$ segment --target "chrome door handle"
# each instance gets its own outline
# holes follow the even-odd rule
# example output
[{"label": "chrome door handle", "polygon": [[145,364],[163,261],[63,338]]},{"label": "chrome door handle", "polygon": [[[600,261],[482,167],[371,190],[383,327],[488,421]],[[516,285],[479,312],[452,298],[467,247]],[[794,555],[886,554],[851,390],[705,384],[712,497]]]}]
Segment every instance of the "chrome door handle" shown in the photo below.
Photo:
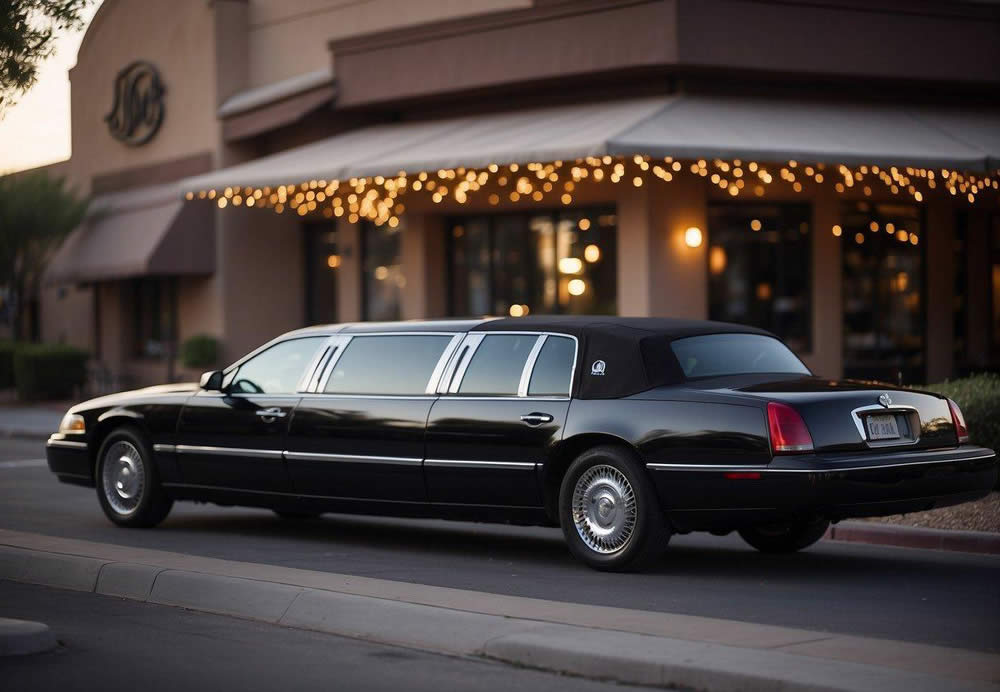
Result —
[{"label": "chrome door handle", "polygon": [[535,412],[533,413],[527,414],[520,416],[520,420],[525,423],[533,426],[540,425],[544,423],[548,423],[553,420],[553,416],[548,414]]},{"label": "chrome door handle", "polygon": [[263,419],[272,419],[283,418],[287,415],[286,412],[279,408],[270,408],[266,409],[260,409],[255,412],[257,416]]}]

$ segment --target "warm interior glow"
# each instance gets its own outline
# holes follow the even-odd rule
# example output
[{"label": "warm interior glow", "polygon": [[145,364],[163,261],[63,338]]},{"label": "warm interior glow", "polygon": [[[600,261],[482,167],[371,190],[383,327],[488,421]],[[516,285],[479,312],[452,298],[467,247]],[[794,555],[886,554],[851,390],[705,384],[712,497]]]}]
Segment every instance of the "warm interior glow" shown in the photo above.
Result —
[{"label": "warm interior glow", "polygon": [[585,292],[587,287],[585,282],[581,279],[573,279],[567,284],[567,289],[570,294],[576,296],[583,295]]},{"label": "warm interior glow", "polygon": [[684,238],[687,246],[692,248],[696,248],[702,246],[703,237],[701,229],[697,227],[689,227],[685,232]]},{"label": "warm interior glow", "polygon": [[571,257],[559,259],[558,265],[560,273],[567,274],[578,274],[582,272],[583,267],[583,263],[579,258]]},{"label": "warm interior glow", "polygon": [[709,254],[709,265],[711,273],[717,275],[722,274],[725,270],[727,263],[727,256],[725,250],[720,246],[711,246]]},{"label": "warm interior glow", "polygon": [[594,263],[600,259],[601,253],[599,246],[595,244],[586,245],[584,252],[584,257],[587,262]]},{"label": "warm interior glow", "polygon": [[327,263],[329,268],[338,268],[341,264],[341,260],[340,255],[332,254],[328,256]]}]

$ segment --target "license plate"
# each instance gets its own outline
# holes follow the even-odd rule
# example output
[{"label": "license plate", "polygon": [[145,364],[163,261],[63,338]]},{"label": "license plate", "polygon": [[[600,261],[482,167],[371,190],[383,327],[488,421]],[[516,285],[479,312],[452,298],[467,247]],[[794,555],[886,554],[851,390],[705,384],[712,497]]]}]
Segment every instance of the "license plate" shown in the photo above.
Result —
[{"label": "license plate", "polygon": [[866,418],[869,440],[884,440],[899,439],[900,436],[895,415],[870,415]]}]

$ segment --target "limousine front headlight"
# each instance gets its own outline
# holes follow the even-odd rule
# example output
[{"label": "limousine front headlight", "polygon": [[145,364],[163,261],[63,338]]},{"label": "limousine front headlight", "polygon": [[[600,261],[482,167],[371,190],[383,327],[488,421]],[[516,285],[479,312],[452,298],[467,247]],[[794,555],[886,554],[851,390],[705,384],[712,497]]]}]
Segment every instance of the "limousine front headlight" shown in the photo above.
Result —
[{"label": "limousine front headlight", "polygon": [[59,426],[59,432],[66,434],[82,434],[86,432],[85,422],[83,417],[78,414],[67,413],[62,419]]}]

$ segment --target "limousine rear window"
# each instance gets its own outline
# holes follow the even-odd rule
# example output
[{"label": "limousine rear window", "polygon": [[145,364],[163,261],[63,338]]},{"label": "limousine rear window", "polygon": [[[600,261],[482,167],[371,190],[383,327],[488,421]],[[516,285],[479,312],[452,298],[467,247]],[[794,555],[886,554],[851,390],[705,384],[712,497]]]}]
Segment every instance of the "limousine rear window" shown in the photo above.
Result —
[{"label": "limousine rear window", "polygon": [[424,395],[430,378],[442,354],[452,339],[451,335],[415,335],[354,336],[337,362],[325,388],[326,393],[384,395]]},{"label": "limousine rear window", "polygon": [[807,367],[781,342],[775,338],[756,334],[732,333],[722,333],[682,338],[671,342],[671,348],[686,378],[690,379],[740,374],[770,373],[811,374]]},{"label": "limousine rear window", "polygon": [[476,350],[462,379],[458,392],[462,395],[495,396],[517,395],[523,369],[526,361],[538,338],[538,334],[495,334],[486,336]]},{"label": "limousine rear window", "polygon": [[576,342],[570,338],[549,335],[546,339],[535,362],[527,394],[531,396],[569,396],[572,381]]}]

